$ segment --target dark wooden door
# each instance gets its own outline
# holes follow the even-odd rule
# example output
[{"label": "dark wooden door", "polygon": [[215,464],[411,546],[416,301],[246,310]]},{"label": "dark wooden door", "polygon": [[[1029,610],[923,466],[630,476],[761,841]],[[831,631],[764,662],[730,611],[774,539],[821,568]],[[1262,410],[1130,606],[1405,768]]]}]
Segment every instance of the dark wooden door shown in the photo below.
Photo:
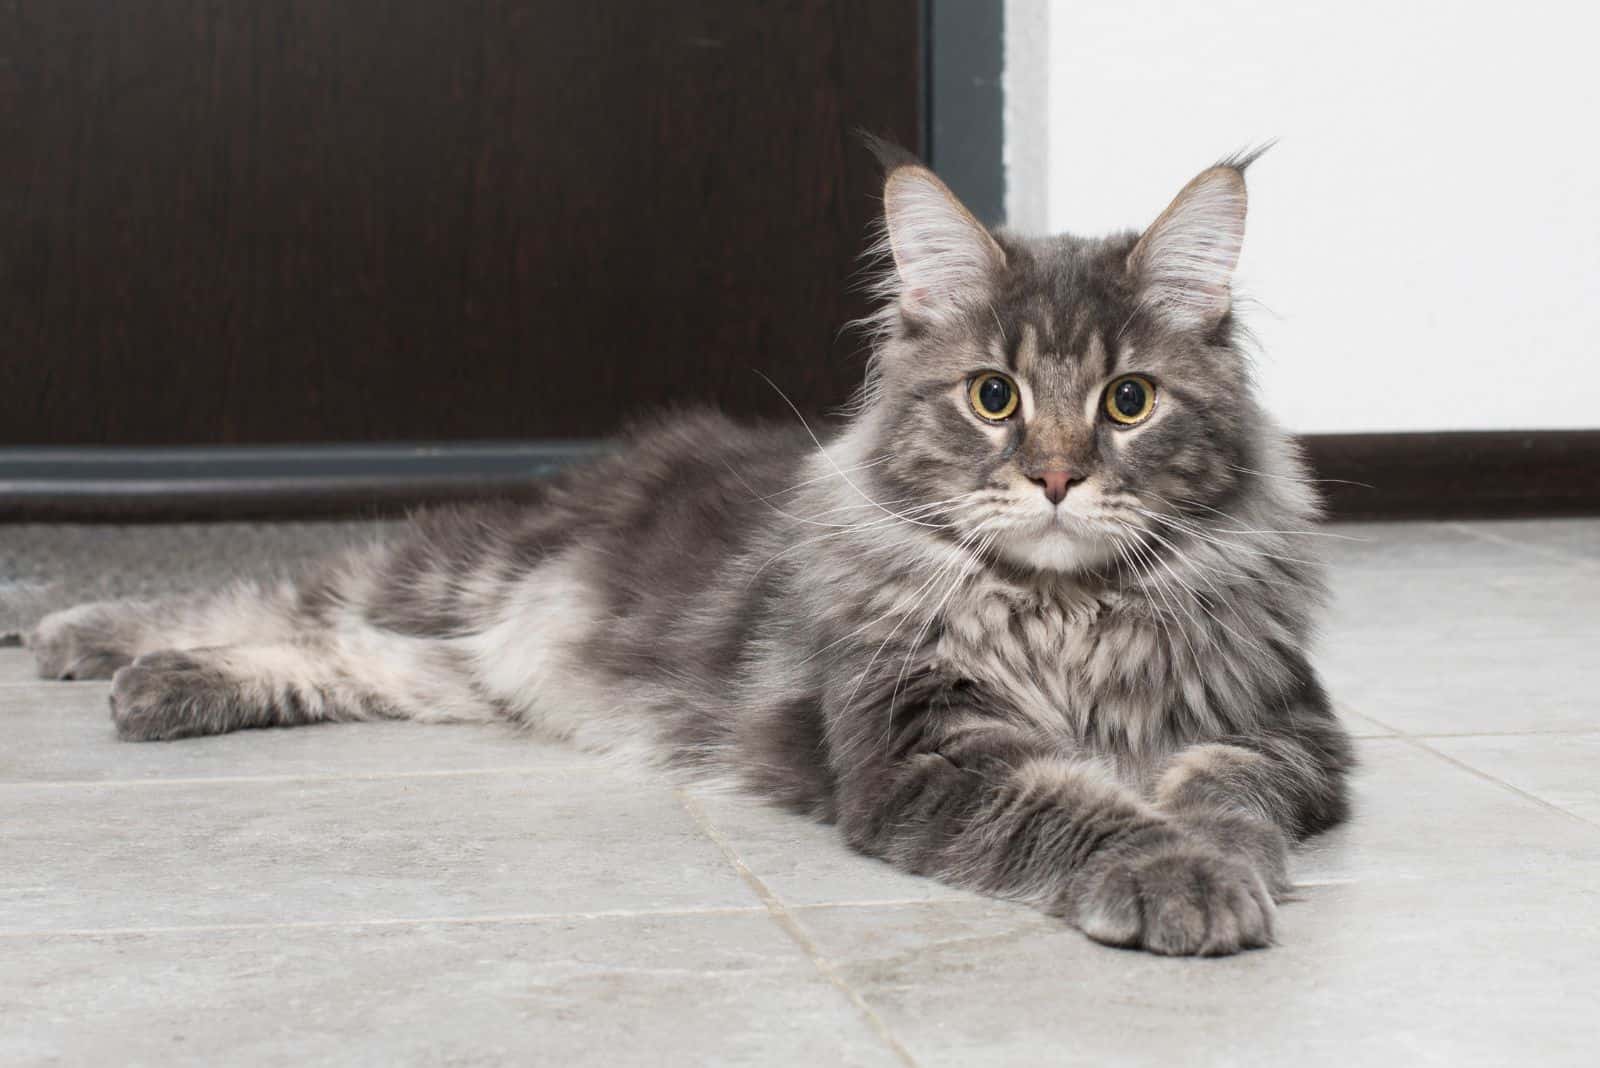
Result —
[{"label": "dark wooden door", "polygon": [[11,0],[0,4],[0,444],[208,444],[577,437],[605,434],[640,409],[704,399],[749,413],[787,410],[755,370],[765,371],[810,412],[843,400],[861,372],[857,341],[839,329],[866,309],[849,287],[876,203],[873,164],[853,134],[859,126],[919,148],[919,0],[593,2],[400,0]]}]

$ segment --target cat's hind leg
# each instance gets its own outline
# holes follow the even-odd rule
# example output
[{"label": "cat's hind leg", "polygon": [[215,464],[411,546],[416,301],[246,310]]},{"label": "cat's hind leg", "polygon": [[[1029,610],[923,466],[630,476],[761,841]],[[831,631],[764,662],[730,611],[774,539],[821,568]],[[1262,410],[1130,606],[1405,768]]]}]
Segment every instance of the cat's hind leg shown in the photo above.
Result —
[{"label": "cat's hind leg", "polygon": [[448,643],[393,635],[374,629],[359,633],[323,633],[284,643],[159,650],[142,655],[114,674],[110,698],[112,717],[120,737],[131,740],[160,740],[228,732],[240,729],[331,722],[400,718],[439,721],[481,721],[495,718],[495,707],[472,685],[465,658]]}]

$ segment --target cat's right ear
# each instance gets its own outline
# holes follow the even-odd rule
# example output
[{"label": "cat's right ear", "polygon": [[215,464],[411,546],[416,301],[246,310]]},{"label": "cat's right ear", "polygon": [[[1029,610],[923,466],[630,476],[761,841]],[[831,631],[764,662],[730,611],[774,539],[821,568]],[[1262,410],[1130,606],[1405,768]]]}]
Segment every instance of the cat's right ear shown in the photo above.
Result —
[{"label": "cat's right ear", "polygon": [[1006,264],[1005,254],[989,232],[930,170],[918,164],[906,163],[891,168],[885,179],[884,200],[887,241],[896,269],[895,293],[902,311],[914,317],[936,319],[950,315],[983,295]]}]

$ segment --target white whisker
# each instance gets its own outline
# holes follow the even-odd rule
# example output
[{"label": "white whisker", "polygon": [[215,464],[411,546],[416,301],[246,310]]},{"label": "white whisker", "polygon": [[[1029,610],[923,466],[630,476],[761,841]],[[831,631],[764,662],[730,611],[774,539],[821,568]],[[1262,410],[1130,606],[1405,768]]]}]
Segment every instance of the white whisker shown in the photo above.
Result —
[{"label": "white whisker", "polygon": [[984,540],[973,552],[973,558],[957,578],[953,580],[948,591],[935,606],[911,642],[891,693],[889,708],[889,718],[891,722],[901,687],[907,676],[911,662],[928,631],[951,598],[979,563],[999,534],[991,531]]},{"label": "white whisker", "polygon": [[1236,471],[1254,476],[1292,482],[1304,485],[1327,484],[1337,484],[1348,485],[1368,489],[1375,489],[1370,484],[1348,480],[1330,479],[1306,478],[1278,473],[1266,472],[1238,465],[1228,464],[1227,467]]},{"label": "white whisker", "polygon": [[[794,414],[823,457],[834,469],[842,480],[864,499],[891,515],[898,515],[894,511],[878,503],[848,476],[832,457],[798,408],[778,386],[767,376],[758,370],[754,372],[770,385]],[[916,520],[906,520],[916,525],[933,526]]]}]

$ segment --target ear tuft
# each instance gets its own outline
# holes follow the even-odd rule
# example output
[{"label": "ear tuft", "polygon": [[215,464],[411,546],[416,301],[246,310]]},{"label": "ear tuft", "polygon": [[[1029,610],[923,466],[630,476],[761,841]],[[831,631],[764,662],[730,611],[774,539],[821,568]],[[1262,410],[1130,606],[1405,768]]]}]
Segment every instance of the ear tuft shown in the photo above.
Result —
[{"label": "ear tuft", "polygon": [[856,130],[857,136],[876,159],[885,176],[902,166],[923,166],[921,159],[898,143],[879,136],[859,126]]},{"label": "ear tuft", "polygon": [[940,318],[983,294],[1006,263],[1005,254],[986,228],[967,210],[932,172],[919,165],[902,163],[887,174],[884,193],[886,234],[899,282],[896,291],[902,310],[911,315]]},{"label": "ear tuft", "polygon": [[1128,259],[1128,266],[1138,287],[1142,304],[1178,329],[1208,328],[1221,320],[1231,307],[1231,280],[1241,251],[1245,228],[1247,196],[1242,163],[1229,160],[1194,177],[1142,236]]}]

